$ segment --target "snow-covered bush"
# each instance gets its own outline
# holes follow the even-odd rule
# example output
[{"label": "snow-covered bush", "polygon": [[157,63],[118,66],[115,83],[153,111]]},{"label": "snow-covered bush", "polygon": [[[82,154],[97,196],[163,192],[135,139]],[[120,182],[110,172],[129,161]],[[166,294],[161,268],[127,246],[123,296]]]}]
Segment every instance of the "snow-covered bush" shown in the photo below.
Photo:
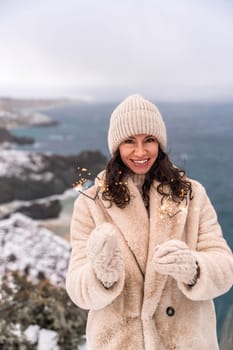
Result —
[{"label": "snow-covered bush", "polygon": [[51,330],[57,332],[57,344],[60,349],[65,350],[76,350],[85,332],[86,320],[87,313],[80,309],[72,303],[63,287],[52,285],[48,280],[44,280],[37,282],[31,282],[26,275],[21,274],[17,272],[10,272],[5,274],[2,280],[0,307],[0,348],[3,350],[32,350],[37,349],[38,340],[33,343],[26,337],[29,326],[36,325],[41,329]]}]

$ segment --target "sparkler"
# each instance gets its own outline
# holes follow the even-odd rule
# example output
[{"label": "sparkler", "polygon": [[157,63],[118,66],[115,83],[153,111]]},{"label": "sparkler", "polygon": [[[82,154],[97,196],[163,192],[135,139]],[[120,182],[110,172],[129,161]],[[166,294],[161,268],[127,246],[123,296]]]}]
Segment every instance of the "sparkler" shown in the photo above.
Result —
[{"label": "sparkler", "polygon": [[77,167],[77,170],[79,170],[79,174],[78,175],[79,179],[77,180],[73,186],[75,190],[76,190],[81,194],[93,200],[95,200],[97,197],[100,190],[104,191],[108,190],[108,185],[107,187],[103,180],[101,180],[97,175],[98,183],[98,187],[96,193],[94,197],[88,195],[88,194],[82,191],[88,188],[88,187],[84,185],[89,181],[90,181],[91,172],[89,172],[87,168],[85,168]]},{"label": "sparkler", "polygon": [[[184,212],[187,210],[188,200],[187,193],[186,195],[183,191],[182,194],[182,198],[180,195],[181,201],[175,204],[173,203],[176,203],[172,200],[171,196],[165,197],[162,198],[160,210],[160,218],[163,218],[165,214],[166,215],[170,218],[172,218],[178,214],[179,213]],[[185,201],[184,202],[184,203],[181,202]]]},{"label": "sparkler", "polygon": [[78,178],[79,178],[73,185],[74,189],[78,191],[85,189],[85,186],[86,182],[90,180],[91,172],[89,172],[87,168],[80,168],[78,165],[77,170],[79,171]]}]

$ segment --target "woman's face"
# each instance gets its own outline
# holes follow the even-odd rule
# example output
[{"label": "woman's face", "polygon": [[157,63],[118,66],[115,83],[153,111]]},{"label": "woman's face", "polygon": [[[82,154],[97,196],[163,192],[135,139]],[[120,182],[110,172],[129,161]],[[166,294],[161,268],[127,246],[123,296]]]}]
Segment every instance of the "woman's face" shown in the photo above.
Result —
[{"label": "woman's face", "polygon": [[159,149],[159,145],[155,137],[150,135],[144,134],[137,135],[131,136],[126,139],[120,144],[119,149],[121,158],[123,162],[133,173],[138,174],[146,174],[150,169],[156,160],[158,156]]}]

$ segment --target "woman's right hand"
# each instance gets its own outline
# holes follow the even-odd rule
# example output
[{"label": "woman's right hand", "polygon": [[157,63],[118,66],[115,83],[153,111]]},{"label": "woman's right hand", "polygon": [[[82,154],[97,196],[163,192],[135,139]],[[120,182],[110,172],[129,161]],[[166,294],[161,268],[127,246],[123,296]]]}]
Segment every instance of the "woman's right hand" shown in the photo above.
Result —
[{"label": "woman's right hand", "polygon": [[178,281],[186,284],[192,286],[196,283],[198,275],[198,267],[196,259],[189,248],[185,242],[178,240],[169,240],[159,245],[155,249],[154,254],[152,259],[152,263],[156,271],[162,274],[169,275]]},{"label": "woman's right hand", "polygon": [[109,223],[105,223],[96,227],[91,233],[87,243],[87,255],[92,264],[97,277],[106,288],[112,287],[114,283],[117,283],[124,271],[124,263],[121,251],[120,252],[118,241],[118,232],[117,228],[113,225]]}]

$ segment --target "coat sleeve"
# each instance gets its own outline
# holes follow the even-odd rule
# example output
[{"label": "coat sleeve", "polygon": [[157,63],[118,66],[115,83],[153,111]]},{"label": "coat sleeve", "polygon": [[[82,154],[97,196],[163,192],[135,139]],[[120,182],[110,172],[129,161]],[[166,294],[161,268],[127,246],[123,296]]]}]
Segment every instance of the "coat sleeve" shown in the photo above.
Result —
[{"label": "coat sleeve", "polygon": [[[122,291],[124,283],[124,276],[110,288],[107,290],[97,278],[94,271],[91,262],[87,259],[86,251],[87,241],[92,230],[95,229],[96,225],[87,202],[92,200],[80,195],[75,203],[71,223],[71,246],[72,250],[66,278],[66,289],[73,302],[83,309],[90,309],[97,310],[103,308],[114,300]],[[95,202],[92,203],[96,206]]]},{"label": "coat sleeve", "polygon": [[216,213],[208,197],[204,188],[199,183],[198,196],[200,195],[200,213],[198,238],[196,251],[193,251],[200,269],[200,275],[196,283],[192,288],[179,282],[178,286],[187,297],[192,300],[208,300],[219,296],[227,292],[232,287],[233,281],[233,257],[230,249],[223,237],[221,228],[218,222]]}]

